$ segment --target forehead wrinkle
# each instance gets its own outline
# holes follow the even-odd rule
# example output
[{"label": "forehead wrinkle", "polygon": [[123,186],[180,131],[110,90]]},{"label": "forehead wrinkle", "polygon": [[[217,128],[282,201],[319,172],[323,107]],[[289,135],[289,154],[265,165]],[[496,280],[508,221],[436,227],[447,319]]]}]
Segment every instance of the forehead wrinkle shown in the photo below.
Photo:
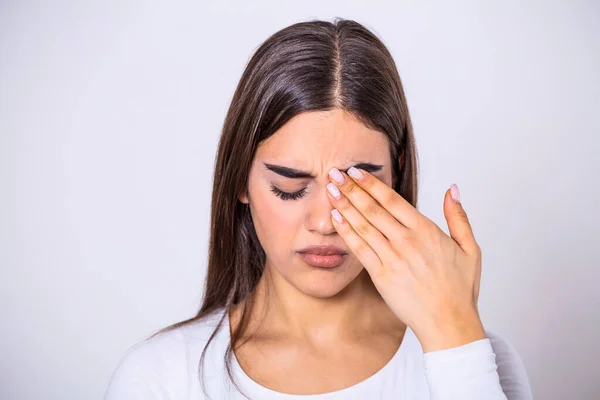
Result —
[{"label": "forehead wrinkle", "polygon": [[317,148],[313,147],[313,149],[308,151],[306,157],[295,157],[290,160],[294,165],[286,165],[297,169],[309,171],[315,175],[327,175],[332,166],[341,169],[346,169],[355,164],[362,162],[370,162],[377,163],[373,156],[362,153],[359,158],[356,152],[349,154],[341,148],[344,146],[333,146],[328,149],[323,147]]},{"label": "forehead wrinkle", "polygon": [[286,148],[300,150],[291,157],[281,157],[281,153],[272,153],[274,157],[267,157],[268,163],[284,166],[307,172],[316,176],[327,176],[330,169],[334,167],[340,170],[346,170],[352,166],[361,163],[369,163],[383,165],[390,163],[386,158],[382,159],[381,156],[378,143],[371,147],[370,151],[365,151],[364,145],[362,148],[343,144],[338,142],[338,144],[329,148],[325,147],[310,146],[310,148],[297,149],[294,145]]},{"label": "forehead wrinkle", "polygon": [[[267,150],[266,154],[268,162],[300,170],[307,171],[316,176],[328,174],[330,168],[346,169],[355,164],[366,162],[385,165],[389,163],[388,157],[382,158],[382,151],[389,155],[386,137],[379,137],[378,132],[369,132],[349,126],[338,119],[325,121],[317,115],[317,124],[314,120],[296,120],[268,139],[259,146],[259,150]],[[289,152],[286,157],[282,153]]]}]

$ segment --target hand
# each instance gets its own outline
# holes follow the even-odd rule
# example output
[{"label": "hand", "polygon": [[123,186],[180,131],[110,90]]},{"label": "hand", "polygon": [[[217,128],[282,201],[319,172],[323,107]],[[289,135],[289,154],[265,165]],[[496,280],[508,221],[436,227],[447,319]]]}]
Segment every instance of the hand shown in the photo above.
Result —
[{"label": "hand", "polygon": [[[376,288],[393,312],[415,332],[425,352],[460,346],[487,337],[477,310],[481,272],[481,250],[475,240],[467,216],[460,203],[452,199],[450,190],[445,191],[444,212],[451,236],[447,235],[432,221],[422,214],[389,186],[364,170],[352,168],[347,171],[352,177],[334,169],[330,173],[331,182],[328,186],[328,196],[335,208],[332,212],[332,220],[335,228],[368,272]],[[335,198],[329,190],[338,187],[339,198]],[[335,181],[336,176],[343,179],[342,183]],[[340,223],[336,220],[338,216],[342,217]],[[357,170],[362,177],[356,175]]]}]

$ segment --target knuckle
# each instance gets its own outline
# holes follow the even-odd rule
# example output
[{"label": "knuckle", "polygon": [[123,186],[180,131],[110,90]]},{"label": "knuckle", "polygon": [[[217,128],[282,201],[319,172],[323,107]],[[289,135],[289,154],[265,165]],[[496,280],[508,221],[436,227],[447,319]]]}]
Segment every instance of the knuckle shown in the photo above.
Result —
[{"label": "knuckle", "polygon": [[371,201],[370,201],[365,205],[363,213],[364,211],[363,215],[369,219],[375,217],[379,216],[381,209],[379,205],[375,204],[375,202]]},{"label": "knuckle", "polygon": [[395,233],[389,237],[390,243],[391,241],[392,246],[396,251],[400,251],[402,247],[402,245],[405,235],[404,233]]},{"label": "knuckle", "polygon": [[413,245],[414,243],[414,237],[410,234],[407,233],[407,234],[401,236],[401,242],[406,245]]},{"label": "knuckle", "polygon": [[362,180],[361,185],[364,189],[369,190],[377,183],[372,179],[370,179],[371,177],[367,175],[365,175]]},{"label": "knuckle", "polygon": [[469,224],[469,219],[466,213],[467,212],[461,211],[457,214],[457,216],[456,218],[462,222]]},{"label": "knuckle", "polygon": [[421,216],[417,217],[415,221],[415,230],[418,231],[428,231],[432,228],[438,227],[435,223],[425,216],[421,215]]},{"label": "knuckle", "polygon": [[403,237],[402,238],[401,243],[403,247],[411,249],[416,249],[417,247],[417,243],[416,239],[413,235],[409,234],[408,234]]},{"label": "knuckle", "polygon": [[342,199],[339,199],[336,208],[343,213],[349,212],[352,207],[351,203],[348,198],[343,198],[342,196]]},{"label": "knuckle", "polygon": [[400,205],[399,194],[396,192],[392,191],[390,192],[389,193],[385,195],[383,200],[384,204],[388,204],[392,207],[396,207]]},{"label": "knuckle", "polygon": [[344,189],[346,195],[349,196],[353,194],[356,190],[357,189],[357,185],[355,183],[349,182],[347,186]]},{"label": "knuckle", "polygon": [[364,221],[362,221],[355,227],[356,233],[363,237],[369,235],[370,232],[371,234],[371,225]]}]

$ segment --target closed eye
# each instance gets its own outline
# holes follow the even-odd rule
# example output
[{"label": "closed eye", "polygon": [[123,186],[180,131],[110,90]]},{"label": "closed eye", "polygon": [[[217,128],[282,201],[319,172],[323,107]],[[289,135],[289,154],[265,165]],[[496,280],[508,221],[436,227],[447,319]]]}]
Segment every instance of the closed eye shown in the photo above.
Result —
[{"label": "closed eye", "polygon": [[296,200],[302,197],[306,194],[306,188],[300,190],[296,192],[291,193],[283,191],[273,185],[271,185],[271,190],[272,192],[283,200]]}]

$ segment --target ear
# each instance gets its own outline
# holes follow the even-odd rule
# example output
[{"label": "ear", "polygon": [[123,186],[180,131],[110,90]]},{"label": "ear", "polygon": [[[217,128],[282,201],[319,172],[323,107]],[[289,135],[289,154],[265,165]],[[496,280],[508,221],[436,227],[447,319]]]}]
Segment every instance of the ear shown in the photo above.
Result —
[{"label": "ear", "polygon": [[248,197],[246,191],[238,196],[238,198],[241,203],[248,204],[249,202]]}]

